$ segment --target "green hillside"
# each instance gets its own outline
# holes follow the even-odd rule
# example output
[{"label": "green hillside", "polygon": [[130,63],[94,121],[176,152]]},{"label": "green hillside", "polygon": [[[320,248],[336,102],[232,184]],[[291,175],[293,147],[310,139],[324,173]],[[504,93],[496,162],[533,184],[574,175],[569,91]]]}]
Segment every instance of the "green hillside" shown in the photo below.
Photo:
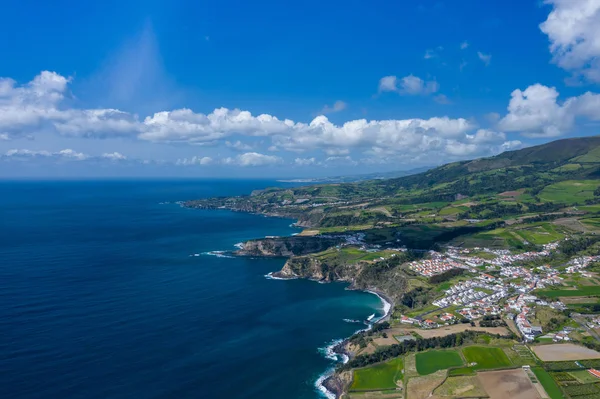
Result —
[{"label": "green hillside", "polygon": [[295,218],[308,229],[304,234],[364,232],[370,243],[385,243],[397,240],[400,235],[405,245],[427,248],[440,243],[451,242],[473,245],[525,248],[559,239],[573,232],[594,232],[600,225],[597,221],[599,209],[592,206],[600,201],[600,136],[560,140],[538,146],[503,153],[493,157],[447,164],[421,173],[392,179],[363,181],[354,183],[312,185],[288,189],[274,188],[258,191],[247,196],[189,201],[186,206],[204,208],[222,208]]}]

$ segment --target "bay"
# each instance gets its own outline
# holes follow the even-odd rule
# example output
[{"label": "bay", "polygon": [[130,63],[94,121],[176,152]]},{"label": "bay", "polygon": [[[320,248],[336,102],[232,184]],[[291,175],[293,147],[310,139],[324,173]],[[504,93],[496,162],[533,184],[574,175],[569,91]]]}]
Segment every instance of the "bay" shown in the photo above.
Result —
[{"label": "bay", "polygon": [[257,189],[285,183],[261,180],[101,180],[97,181],[2,181],[0,190],[0,398],[319,398],[314,382],[335,363],[324,356],[323,349],[333,341],[350,335],[362,325],[347,323],[342,319],[364,319],[372,313],[381,314],[381,303],[375,295],[347,290],[344,284],[320,284],[303,280],[268,280],[265,275],[282,267],[285,259],[232,258],[213,251],[228,251],[243,240],[271,235],[288,235],[298,231],[289,225],[294,221],[233,212],[184,209],[176,201],[212,196],[245,194]]}]

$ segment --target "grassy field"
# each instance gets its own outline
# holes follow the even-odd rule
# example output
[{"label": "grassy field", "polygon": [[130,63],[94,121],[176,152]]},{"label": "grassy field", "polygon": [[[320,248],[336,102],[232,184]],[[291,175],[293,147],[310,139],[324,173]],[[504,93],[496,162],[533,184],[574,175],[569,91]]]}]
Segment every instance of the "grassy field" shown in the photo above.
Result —
[{"label": "grassy field", "polygon": [[548,395],[549,395],[551,399],[564,399],[564,395],[554,380],[547,371],[540,367],[533,367],[532,370],[545,390]]},{"label": "grassy field", "polygon": [[586,370],[577,370],[579,371],[575,371],[569,372],[569,374],[576,378],[579,381],[584,384],[589,383],[593,383],[600,382],[600,379],[592,375]]},{"label": "grassy field", "polygon": [[510,366],[511,363],[507,356],[501,348],[489,347],[471,346],[463,349],[463,355],[468,363],[477,363],[473,368],[477,370],[500,368]]},{"label": "grassy field", "polygon": [[395,389],[397,386],[395,381],[402,379],[403,365],[403,358],[397,358],[385,363],[375,365],[371,367],[355,370],[351,390],[374,390]]},{"label": "grassy field", "polygon": [[590,296],[600,296],[600,286],[582,286],[577,289],[571,290],[547,290],[537,291],[538,294],[549,297],[553,298],[562,297]]},{"label": "grassy field", "polygon": [[580,181],[571,180],[556,183],[549,185],[540,192],[539,196],[542,200],[561,203],[573,203],[577,202],[582,203],[587,199],[593,199],[593,192],[598,186],[598,181],[588,180],[578,180]]},{"label": "grassy field", "polygon": [[416,366],[417,370],[420,375],[426,375],[431,374],[439,370],[447,369],[451,367],[462,366],[464,363],[461,357],[456,351],[450,350],[431,350],[433,351],[421,352],[416,355]]},{"label": "grassy field", "polygon": [[456,376],[447,378],[445,382],[440,387],[436,388],[434,392],[435,396],[454,397],[486,397],[487,395],[485,391],[479,382],[476,376]]},{"label": "grassy field", "polygon": [[560,240],[560,239],[564,238],[564,235],[558,231],[555,226],[548,223],[541,223],[541,224],[521,229],[515,231],[515,235],[516,234],[525,240],[529,242],[537,245],[541,245]]},{"label": "grassy field", "polygon": [[397,254],[398,252],[387,250],[372,252],[364,251],[354,247],[344,247],[339,249],[333,248],[327,250],[313,255],[316,258],[322,261],[334,261],[342,263],[351,264],[361,261],[373,261],[380,258],[380,257],[387,258]]}]

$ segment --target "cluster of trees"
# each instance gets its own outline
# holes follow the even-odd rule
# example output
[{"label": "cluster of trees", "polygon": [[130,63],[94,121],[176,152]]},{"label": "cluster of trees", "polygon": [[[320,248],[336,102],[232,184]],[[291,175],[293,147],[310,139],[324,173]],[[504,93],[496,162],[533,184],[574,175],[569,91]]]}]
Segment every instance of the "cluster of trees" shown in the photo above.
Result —
[{"label": "cluster of trees", "polygon": [[399,301],[399,304],[411,309],[415,309],[426,305],[430,301],[431,297],[431,288],[423,287],[417,287],[410,291],[403,294]]},{"label": "cluster of trees", "polygon": [[560,252],[569,257],[573,256],[578,253],[587,250],[595,244],[600,241],[600,236],[582,236],[569,240],[561,241],[558,248]]},{"label": "cluster of trees", "polygon": [[[370,337],[380,332],[380,331],[388,329],[390,326],[390,322],[384,321],[386,322],[377,323],[373,325],[371,329],[357,333],[351,336],[348,340],[351,344],[357,345],[361,348],[365,348],[367,345]],[[382,335],[387,339],[387,334],[384,332]]]},{"label": "cluster of trees", "polygon": [[[434,348],[446,348],[457,347],[467,343],[476,342],[477,337],[486,333],[484,333],[467,330],[466,331],[441,337],[423,338],[416,338],[415,340],[405,341],[388,347],[380,348],[374,353],[357,356],[341,367],[345,369],[363,367],[403,355],[411,351],[421,351]],[[498,335],[492,335],[492,337],[501,338],[504,336]],[[504,338],[514,338],[512,334]]]},{"label": "cluster of trees", "polygon": [[495,327],[506,326],[506,323],[502,319],[500,315],[485,315],[479,323],[480,327]]},{"label": "cluster of trees", "polygon": [[320,226],[325,227],[350,226],[354,225],[373,224],[379,222],[387,221],[391,220],[387,216],[379,212],[362,212],[357,215],[353,213],[343,214],[338,214],[326,215],[320,223]]},{"label": "cluster of trees", "polygon": [[451,269],[437,275],[435,275],[429,278],[429,283],[434,284],[438,284],[452,279],[465,273],[465,269]]},{"label": "cluster of trees", "polygon": [[495,202],[497,203],[487,203],[475,205],[469,208],[469,210],[461,213],[457,216],[461,219],[487,219],[500,218],[511,215],[517,215],[525,212],[524,207],[520,204],[510,204]]}]

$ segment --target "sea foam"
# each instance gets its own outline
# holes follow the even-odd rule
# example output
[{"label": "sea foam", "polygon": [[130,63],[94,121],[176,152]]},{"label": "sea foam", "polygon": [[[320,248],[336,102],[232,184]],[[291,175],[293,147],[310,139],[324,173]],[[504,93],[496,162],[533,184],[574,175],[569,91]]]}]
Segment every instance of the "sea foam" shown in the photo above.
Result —
[{"label": "sea foam", "polygon": [[234,258],[233,256],[229,255],[228,256],[226,251],[209,251],[207,252],[203,252],[202,255],[206,255],[215,256],[221,258]]}]

